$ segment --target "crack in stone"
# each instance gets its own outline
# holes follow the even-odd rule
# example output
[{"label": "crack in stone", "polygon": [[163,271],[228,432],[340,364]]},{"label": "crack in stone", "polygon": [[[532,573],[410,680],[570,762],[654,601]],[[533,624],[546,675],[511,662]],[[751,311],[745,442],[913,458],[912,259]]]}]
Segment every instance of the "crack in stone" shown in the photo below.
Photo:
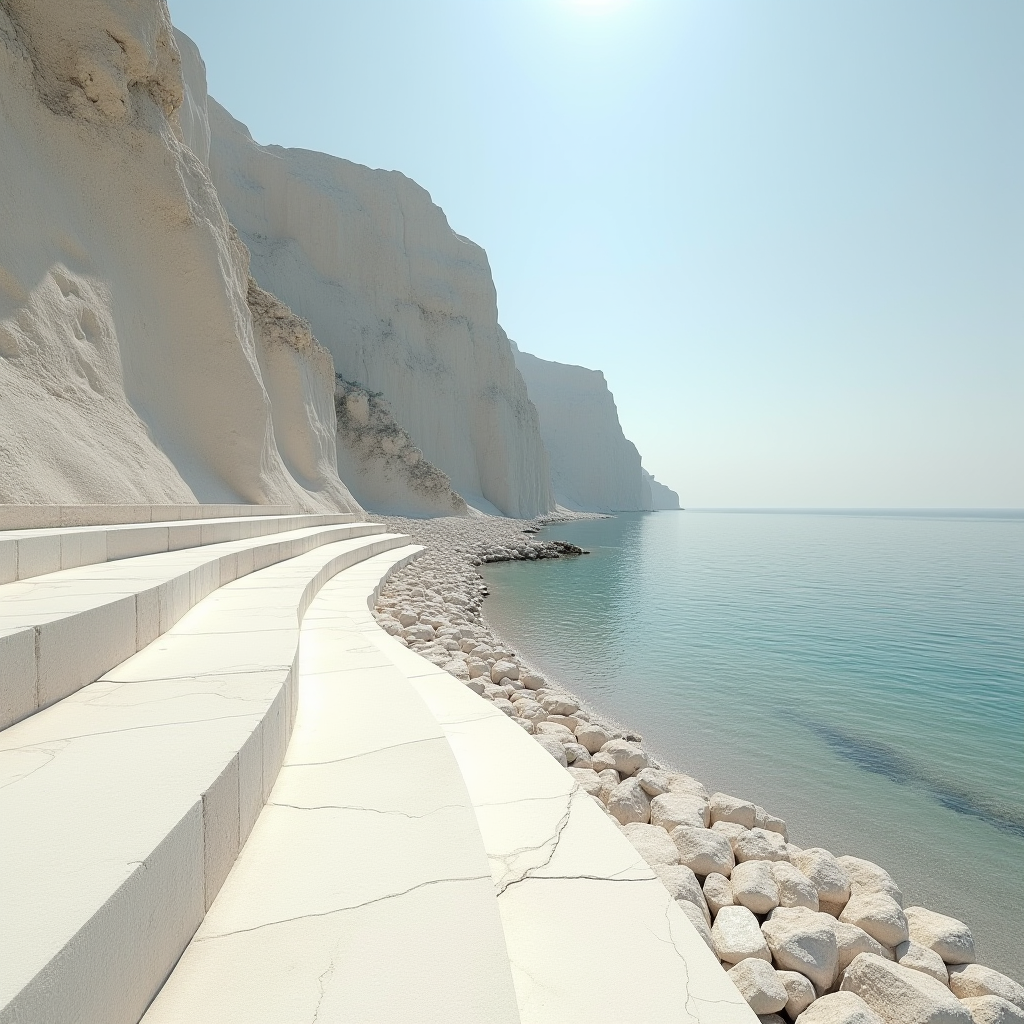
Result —
[{"label": "crack in stone", "polygon": [[475,876],[461,876],[424,881],[399,892],[391,893],[356,904],[320,912],[298,915],[249,927],[206,936],[197,936],[192,940],[197,943],[212,941],[237,935],[251,933],[272,927],[304,920],[323,918],[360,909],[379,903],[403,897],[421,889],[433,886],[454,883],[489,880],[490,875],[477,875]]},{"label": "crack in stone", "polygon": [[20,783],[38,771],[48,766],[67,746],[67,741],[55,741],[57,749],[51,750],[35,745],[18,748],[10,748],[0,753],[17,752],[24,752],[45,754],[46,758],[43,762],[27,772],[1,785],[1,789]]},{"label": "crack in stone", "polygon": [[332,810],[368,812],[384,816],[396,816],[405,818],[409,820],[420,820],[449,809],[470,809],[468,804],[447,804],[436,807],[422,814],[414,814],[394,809],[389,810],[360,805],[345,805],[323,804],[306,806],[269,800],[267,806],[279,807],[303,811],[324,810]]},{"label": "crack in stone", "polygon": [[554,833],[550,838],[533,847],[524,847],[494,858],[503,864],[505,877],[512,873],[510,863],[513,859],[526,853],[537,852],[550,844],[550,850],[544,862],[531,868],[526,868],[518,877],[499,884],[497,896],[501,896],[511,887],[531,877],[531,873],[541,870],[550,864],[557,850],[562,835],[570,820],[574,798],[581,790],[575,783],[568,796],[565,812],[556,825]]},{"label": "crack in stone", "polygon": [[443,740],[443,736],[433,736],[392,744],[355,754],[329,760],[308,762],[292,762],[282,765],[282,769],[301,767],[311,767],[341,763],[408,746],[439,741]]}]

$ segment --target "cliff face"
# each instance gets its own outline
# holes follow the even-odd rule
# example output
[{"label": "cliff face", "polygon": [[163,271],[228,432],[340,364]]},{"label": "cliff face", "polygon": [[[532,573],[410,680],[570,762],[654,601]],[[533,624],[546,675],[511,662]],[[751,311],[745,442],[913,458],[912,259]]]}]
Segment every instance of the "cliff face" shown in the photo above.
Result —
[{"label": "cliff face", "polygon": [[[51,0],[4,0],[0,5],[0,393],[0,502],[269,501],[314,509],[357,507],[338,479],[310,481],[310,493],[287,470],[276,443],[271,403],[262,375],[247,301],[248,254],[231,231],[203,162],[184,143],[179,113],[185,97],[178,51],[163,0],[98,0],[74,5]],[[295,421],[292,433],[317,430],[311,421]]]},{"label": "cliff face", "polygon": [[[667,510],[678,510],[680,506],[678,493],[658,481],[645,470],[643,470],[645,487],[649,488],[650,500],[649,508],[654,511]],[[645,489],[645,500],[648,494]]]},{"label": "cliff face", "polygon": [[[371,169],[319,153],[256,145],[245,127],[212,100],[198,102],[199,74],[190,74],[190,95],[197,112],[191,123],[201,150],[208,122],[211,134],[209,166],[222,203],[252,254],[252,274],[259,283],[308,320],[317,339],[330,350],[341,377],[385,396],[395,421],[472,506],[529,518],[553,508],[547,462],[536,413],[514,361],[510,344],[497,323],[496,293],[483,249],[454,233],[425,190],[399,173]],[[346,453],[342,434],[342,472],[364,462],[357,452]]]},{"label": "cliff face", "polygon": [[646,510],[654,506],[649,492],[645,497],[640,455],[635,446],[623,436],[613,396],[601,371],[544,360],[516,349],[515,358],[540,417],[541,432],[550,458],[553,490],[558,504],[577,510],[602,511]]}]

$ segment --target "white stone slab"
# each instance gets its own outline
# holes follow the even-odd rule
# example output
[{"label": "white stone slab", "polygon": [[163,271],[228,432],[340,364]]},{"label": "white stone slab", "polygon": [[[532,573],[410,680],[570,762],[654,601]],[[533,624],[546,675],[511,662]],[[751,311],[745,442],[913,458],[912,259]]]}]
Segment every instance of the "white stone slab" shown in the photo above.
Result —
[{"label": "white stone slab", "polygon": [[[138,653],[106,677],[0,733],[0,922],[0,1021],[136,1022],[181,954],[226,875],[275,781],[294,716],[300,609],[306,607],[321,583],[358,561],[407,544],[407,538],[386,534],[333,542],[218,591],[215,605],[194,608],[154,647]],[[276,625],[267,610],[276,608]]]},{"label": "white stone slab", "polygon": [[265,515],[153,523],[149,522],[86,526],[5,530],[0,532],[0,584],[27,579],[64,569],[166,551],[262,536],[304,528],[342,524],[356,521],[354,514]]},{"label": "white stone slab", "polygon": [[287,1021],[503,1022],[520,1020],[497,902],[474,811],[458,766],[442,730],[408,680],[365,635],[366,598],[404,552],[396,551],[367,561],[327,583],[308,611],[302,630],[300,700],[295,732],[275,787],[239,859],[185,954],[145,1017],[146,1024],[185,1024],[206,1019],[226,1024],[276,1024]]},{"label": "white stone slab", "polygon": [[0,654],[8,648],[4,637],[27,629],[34,630],[34,651],[30,665],[20,655],[0,669],[0,729],[68,695],[141,649],[219,587],[249,573],[341,539],[382,533],[383,527],[365,522],[306,528],[177,551],[169,551],[108,563],[92,564],[0,586]]},{"label": "white stone slab", "polygon": [[[473,801],[496,887],[521,1018],[525,1024],[554,1024],[558,1022],[684,1021],[705,1024],[754,1024],[757,1020],[709,949],[652,871],[599,806],[529,735],[459,682],[386,635],[367,614],[367,633],[409,678],[444,729]],[[615,936],[614,968],[591,941],[578,941],[582,929],[589,937],[600,932]]]}]

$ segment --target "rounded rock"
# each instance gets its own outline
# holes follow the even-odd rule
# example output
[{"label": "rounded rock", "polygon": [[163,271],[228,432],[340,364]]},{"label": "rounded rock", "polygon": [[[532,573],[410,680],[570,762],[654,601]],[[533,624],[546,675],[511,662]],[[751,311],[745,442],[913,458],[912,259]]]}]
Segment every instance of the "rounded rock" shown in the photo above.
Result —
[{"label": "rounded rock", "polygon": [[772,862],[772,872],[780,891],[779,905],[785,907],[804,907],[813,911],[819,910],[817,889],[802,872],[787,860]]},{"label": "rounded rock", "polygon": [[840,914],[838,920],[861,928],[884,946],[892,948],[909,939],[909,928],[907,919],[901,906],[888,893],[876,891],[871,892],[858,889],[853,893]]},{"label": "rounded rock", "polygon": [[837,862],[850,878],[852,887],[868,892],[883,892],[890,896],[902,907],[903,903],[902,893],[888,872],[876,864],[867,860],[851,856],[842,856],[837,858]]},{"label": "rounded rock", "polygon": [[592,755],[598,753],[607,742],[614,738],[611,731],[599,725],[592,723],[583,723],[576,728],[576,738]]},{"label": "rounded rock", "polygon": [[711,873],[706,877],[702,890],[711,914],[716,917],[722,908],[735,905],[730,882],[724,875],[717,873]]},{"label": "rounded rock", "polygon": [[679,861],[678,850],[663,829],[653,825],[633,821],[625,824],[623,830],[632,845],[650,866],[655,869],[659,866],[678,865]]},{"label": "rounded rock", "polygon": [[633,822],[637,822],[646,824],[650,822],[651,803],[650,799],[636,780],[631,778],[627,778],[610,793],[607,802],[608,808],[612,815],[623,825]]},{"label": "rounded rock", "polygon": [[864,1000],[850,992],[839,992],[827,995],[818,999],[796,1019],[796,1024],[885,1024],[880,1016],[872,1010]]},{"label": "rounded rock", "polygon": [[723,906],[717,913],[712,929],[712,933],[716,954],[720,960],[730,964],[736,964],[747,958],[755,958],[763,960],[770,964],[772,957],[765,939],[752,912],[743,906]]},{"label": "rounded rock", "polygon": [[778,970],[777,974],[787,991],[788,998],[784,1009],[791,1019],[795,1019],[801,1013],[815,1000],[816,994],[812,983],[803,975],[795,971],[783,970]]},{"label": "rounded rock", "polygon": [[651,801],[651,817],[652,823],[659,825],[669,832],[682,825],[706,827],[708,823],[708,804],[697,797],[674,793],[667,793],[654,797]]},{"label": "rounded rock", "polygon": [[800,907],[788,908],[779,907],[773,910],[761,928],[776,964],[781,969],[794,970],[810,979],[819,995],[828,990],[836,978],[838,967],[838,942],[833,924],[826,916]]},{"label": "rounded rock", "polygon": [[1011,1002],[995,995],[986,995],[977,997],[970,997],[962,1001],[963,1005],[970,1011],[973,1024],[1024,1024],[1024,1012]]},{"label": "rounded rock", "polygon": [[650,765],[650,759],[646,752],[633,744],[621,739],[611,739],[602,746],[600,753],[612,758],[615,769],[623,775],[631,776]]},{"label": "rounded rock", "polygon": [[779,905],[779,889],[772,874],[769,861],[747,861],[736,865],[731,874],[730,881],[734,901],[738,904],[746,907],[759,916],[767,914]]},{"label": "rounded rock", "polygon": [[769,962],[761,959],[746,958],[728,970],[728,975],[753,1012],[758,1015],[775,1013],[783,1009],[788,1001],[788,992]]},{"label": "rounded rock", "polygon": [[929,975],[948,987],[949,983],[949,976],[945,965],[937,953],[910,940],[906,940],[896,945],[895,950],[896,962],[905,967],[920,971]]},{"label": "rounded rock", "polygon": [[871,953],[862,953],[854,959],[843,975],[841,991],[848,991],[860,996],[888,1024],[972,1024],[971,1013],[944,985],[924,973],[904,967]]},{"label": "rounded rock", "polygon": [[690,868],[696,875],[705,876],[716,873],[729,877],[735,865],[733,851],[727,838],[709,829],[687,825],[681,825],[671,830],[670,837],[678,849],[681,863]]},{"label": "rounded rock", "polygon": [[568,769],[579,787],[592,796],[599,797],[602,787],[602,782],[596,772],[588,768],[582,768],[575,766],[570,766]]},{"label": "rounded rock", "polygon": [[838,904],[845,905],[850,896],[851,885],[849,876],[845,873],[834,856],[828,851],[821,848],[810,848],[791,855],[790,860],[814,885],[818,892],[819,903]]},{"label": "rounded rock", "polygon": [[789,856],[786,850],[786,844],[781,834],[758,827],[744,831],[737,837],[733,848],[736,861],[789,861]]},{"label": "rounded rock", "polygon": [[699,883],[691,870],[681,864],[652,866],[674,900],[679,903],[688,903],[698,908],[705,922],[710,926],[711,916],[705,898]]},{"label": "rounded rock", "polygon": [[839,951],[838,972],[843,972],[856,957],[862,953],[869,952],[890,960],[894,959],[894,953],[883,946],[859,927],[836,921],[833,926],[836,933]]},{"label": "rounded rock", "polygon": [[756,817],[756,809],[754,804],[722,793],[714,793],[710,798],[710,817],[711,823],[722,821],[738,824],[747,829],[754,828]]},{"label": "rounded rock", "polygon": [[972,934],[967,925],[956,919],[919,907],[908,907],[905,912],[909,927],[909,937],[919,944],[933,950],[949,965],[969,964],[975,962],[975,948]]},{"label": "rounded rock", "polygon": [[1024,1012],[1024,986],[995,970],[979,964],[952,966],[948,968],[948,977],[949,987],[958,998],[965,999],[991,995],[998,996],[1012,1003]]},{"label": "rounded rock", "polygon": [[565,768],[568,764],[563,745],[556,737],[549,735],[535,735],[534,740]]},{"label": "rounded rock", "polygon": [[678,905],[713,954],[715,949],[710,927],[698,907],[687,901],[676,901]]},{"label": "rounded rock", "polygon": [[648,795],[652,798],[670,792],[670,782],[669,773],[659,768],[647,767],[640,770],[635,776]]}]

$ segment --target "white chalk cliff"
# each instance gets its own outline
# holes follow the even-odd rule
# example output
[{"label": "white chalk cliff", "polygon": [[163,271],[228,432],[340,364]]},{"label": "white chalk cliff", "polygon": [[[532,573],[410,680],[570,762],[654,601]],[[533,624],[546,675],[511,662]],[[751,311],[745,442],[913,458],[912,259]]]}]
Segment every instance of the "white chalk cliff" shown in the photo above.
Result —
[{"label": "white chalk cliff", "polygon": [[[244,501],[344,510],[357,507],[333,466],[333,405],[333,386],[323,395],[323,360],[312,348],[262,360],[248,305],[248,254],[231,229],[204,164],[185,143],[180,113],[194,130],[192,111],[186,106],[179,58],[165,3],[104,0],[72,5],[50,0],[4,0],[0,7],[0,453],[0,502]],[[278,446],[278,432],[293,455],[304,446],[316,454],[293,460],[303,482],[291,474]]]},{"label": "white chalk cliff", "polygon": [[645,501],[650,494],[650,504],[646,507],[653,511],[670,510],[676,510],[680,509],[678,493],[658,481],[645,469],[643,470],[645,493]]},{"label": "white chalk cliff", "polygon": [[515,360],[539,414],[542,437],[550,458],[552,483],[557,503],[568,509],[592,511],[623,511],[650,510],[655,508],[650,486],[646,487],[639,451],[623,434],[613,396],[601,371],[546,360],[515,348]]},{"label": "white chalk cliff", "polygon": [[[456,234],[426,191],[401,173],[375,170],[321,153],[257,145],[246,128],[205,93],[198,52],[179,34],[188,85],[188,131],[198,155],[209,145],[209,167],[221,201],[252,254],[252,273],[257,281],[310,323],[313,334],[332,354],[337,371],[346,380],[385,397],[395,421],[422,451],[424,459],[450,478],[451,487],[478,508],[519,517],[533,516],[553,508],[547,461],[534,408],[497,319],[496,295],[486,255],[480,247]],[[348,469],[366,463],[357,453],[342,454]]]}]

